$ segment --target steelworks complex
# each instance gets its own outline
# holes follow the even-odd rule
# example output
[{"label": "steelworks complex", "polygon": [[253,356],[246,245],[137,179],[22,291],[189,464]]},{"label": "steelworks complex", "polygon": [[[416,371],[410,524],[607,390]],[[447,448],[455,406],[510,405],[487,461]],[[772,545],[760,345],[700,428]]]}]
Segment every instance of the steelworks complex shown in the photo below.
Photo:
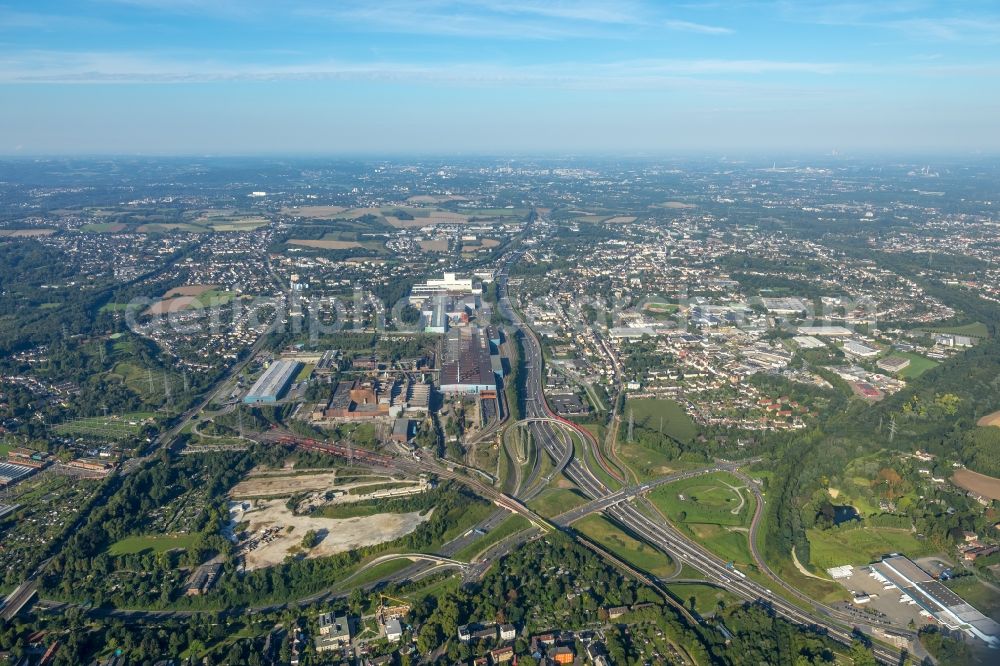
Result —
[{"label": "steelworks complex", "polygon": [[300,369],[301,365],[298,361],[279,360],[272,363],[253,385],[244,398],[244,403],[248,404],[263,403],[275,403],[281,395],[288,387]]}]

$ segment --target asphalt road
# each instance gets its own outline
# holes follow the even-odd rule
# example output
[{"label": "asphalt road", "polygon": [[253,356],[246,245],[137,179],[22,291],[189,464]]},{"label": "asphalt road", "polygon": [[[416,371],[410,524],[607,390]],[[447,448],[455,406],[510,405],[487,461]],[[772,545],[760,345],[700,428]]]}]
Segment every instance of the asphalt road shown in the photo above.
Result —
[{"label": "asphalt road", "polygon": [[[798,624],[822,628],[831,637],[849,646],[854,639],[854,627],[843,624],[822,608],[809,612],[775,594],[769,589],[747,578],[698,544],[672,528],[651,519],[631,502],[612,499],[604,511],[610,516],[633,531],[638,537],[697,570],[714,583],[747,600],[765,602],[780,615]],[[511,305],[507,285],[510,264],[521,257],[516,251],[499,274],[500,313],[524,333],[523,342],[526,364],[532,369],[525,381],[527,417],[551,417],[541,385],[541,350],[536,338]],[[587,466],[588,456],[570,458],[563,472],[585,495],[600,503],[613,494]],[[566,450],[552,431],[552,425],[546,422],[531,423],[537,444],[546,449],[556,461],[566,455]],[[877,644],[872,646],[876,657],[884,663],[895,664],[900,662],[900,652]],[[582,433],[585,446],[592,446],[597,457],[596,443],[588,433]]]}]

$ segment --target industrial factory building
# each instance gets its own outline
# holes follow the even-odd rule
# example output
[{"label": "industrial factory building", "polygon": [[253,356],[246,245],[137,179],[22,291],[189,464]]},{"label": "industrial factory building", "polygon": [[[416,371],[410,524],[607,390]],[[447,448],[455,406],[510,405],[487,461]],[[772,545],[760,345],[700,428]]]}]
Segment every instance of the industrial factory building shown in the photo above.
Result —
[{"label": "industrial factory building", "polygon": [[265,403],[275,403],[284,391],[286,391],[302,365],[297,361],[274,361],[254,384],[244,398],[244,403],[248,404]]},{"label": "industrial factory building", "polygon": [[905,556],[894,555],[870,566],[873,574],[881,580],[892,584],[900,590],[904,598],[917,604],[943,625],[951,629],[960,629],[970,635],[980,639],[992,647],[1000,647],[1000,624],[989,618],[969,604]]},{"label": "industrial factory building", "polygon": [[477,328],[469,327],[451,331],[445,341],[443,362],[441,366],[440,389],[444,394],[478,394],[484,391],[495,391],[497,387],[497,379],[493,369],[488,341]]}]

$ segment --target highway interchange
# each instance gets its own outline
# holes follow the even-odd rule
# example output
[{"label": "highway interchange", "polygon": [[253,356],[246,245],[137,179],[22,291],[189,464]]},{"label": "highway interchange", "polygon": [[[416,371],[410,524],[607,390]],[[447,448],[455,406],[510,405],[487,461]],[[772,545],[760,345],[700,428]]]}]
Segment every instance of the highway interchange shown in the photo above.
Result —
[{"label": "highway interchange", "polygon": [[[524,382],[526,419],[534,419],[529,424],[535,441],[564,466],[562,472],[592,501],[586,506],[591,510],[601,510],[641,539],[703,574],[707,579],[736,595],[750,601],[761,601],[767,604],[778,614],[798,624],[819,628],[838,641],[849,645],[865,627],[856,627],[842,621],[832,609],[814,604],[811,613],[760,584],[747,578],[743,573],[729,568],[728,564],[661,520],[653,520],[631,500],[646,492],[648,484],[617,491],[608,488],[588,466],[586,455],[573,455],[570,444],[556,436],[551,420],[557,418],[548,408],[542,388],[542,366],[541,349],[536,337],[511,304],[508,289],[508,278],[511,265],[521,257],[520,252],[514,251],[497,275],[500,313],[522,334],[526,368],[530,371]],[[901,661],[900,651],[873,642],[872,650],[881,663],[894,664]],[[597,443],[588,431],[577,427],[583,446],[591,446],[594,459],[600,459]],[[583,507],[558,518],[556,523],[567,525],[582,516]],[[757,491],[758,513],[754,518],[754,536],[764,498]],[[751,539],[755,557],[759,556],[755,542]]]}]

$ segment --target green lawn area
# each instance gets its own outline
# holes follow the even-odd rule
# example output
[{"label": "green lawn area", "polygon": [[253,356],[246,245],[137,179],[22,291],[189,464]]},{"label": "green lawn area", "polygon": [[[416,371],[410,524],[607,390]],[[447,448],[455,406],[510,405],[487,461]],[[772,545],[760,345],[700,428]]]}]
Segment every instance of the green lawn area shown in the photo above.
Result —
[{"label": "green lawn area", "polygon": [[481,538],[455,553],[454,559],[469,561],[478,554],[494,544],[498,543],[507,537],[529,528],[531,525],[527,519],[520,515],[514,514],[509,516],[492,530],[488,532]]},{"label": "green lawn area", "polygon": [[964,576],[948,581],[946,586],[964,599],[978,610],[1000,623],[1000,595],[992,588],[981,582],[976,576]]},{"label": "green lawn area", "polygon": [[436,580],[429,582],[422,582],[415,583],[399,596],[404,599],[413,601],[428,596],[435,598],[441,598],[449,592],[457,590],[461,581],[457,576],[449,576],[440,580]]},{"label": "green lawn area", "polygon": [[978,322],[959,326],[947,326],[921,329],[928,331],[942,333],[948,333],[956,335],[965,335],[974,337],[985,338],[989,336],[989,332],[987,327],[984,323]]},{"label": "green lawn area", "polygon": [[669,556],[650,546],[635,539],[611,522],[600,515],[592,514],[575,523],[574,528],[632,565],[655,576],[664,577],[672,575],[675,570],[675,565]]},{"label": "green lawn area", "polygon": [[294,380],[296,382],[301,382],[307,380],[311,375],[315,366],[314,364],[304,364],[299,371],[297,375]]},{"label": "green lawn area", "polygon": [[887,358],[902,357],[910,360],[910,364],[897,374],[904,379],[912,379],[918,377],[927,371],[937,366],[938,362],[915,353],[907,352],[895,352]]},{"label": "green lawn area", "polygon": [[693,440],[698,431],[698,427],[678,402],[669,399],[641,398],[627,400],[622,417],[627,421],[629,410],[634,415],[635,423],[651,429],[659,430],[661,416],[663,421],[663,433],[678,441],[687,443]]},{"label": "green lawn area", "polygon": [[728,607],[738,605],[742,602],[740,598],[720,588],[711,585],[694,583],[675,583],[665,585],[669,591],[687,607],[691,608],[690,598],[694,597],[694,608],[699,615],[706,616],[713,614],[717,611],[717,605],[720,600]]},{"label": "green lawn area", "polygon": [[362,571],[355,576],[344,579],[347,584],[352,587],[358,587],[378,580],[404,569],[413,563],[407,559],[397,559],[378,564]]},{"label": "green lawn area", "polygon": [[899,529],[861,527],[852,529],[840,530],[835,529],[827,530],[807,529],[807,537],[810,543],[810,561],[813,566],[821,570],[845,564],[864,565],[876,560],[887,553],[898,552],[913,559],[931,554],[935,551],[926,541],[918,541],[910,531]]},{"label": "green lawn area", "polygon": [[180,534],[168,535],[140,535],[130,536],[120,540],[109,546],[107,552],[111,555],[117,556],[142,553],[148,551],[160,553],[175,549],[185,549],[194,544],[198,537],[198,534]]},{"label": "green lawn area", "polygon": [[[646,481],[666,475],[683,467],[679,462],[671,459],[660,451],[643,446],[638,443],[629,443],[622,440],[618,446],[618,455],[623,464],[627,466],[635,475],[639,481]],[[619,438],[624,436],[619,432]]]},{"label": "green lawn area", "polygon": [[755,566],[749,547],[748,533],[741,530],[736,530],[715,524],[703,523],[679,523],[679,528],[700,544],[724,560],[733,562],[744,569],[751,566]]},{"label": "green lawn area", "polygon": [[[553,517],[586,503],[587,499],[576,490],[565,488],[548,487],[528,503],[529,507],[544,517]],[[554,481],[564,477],[558,476]]]},{"label": "green lawn area", "polygon": [[708,523],[723,526],[748,527],[753,514],[755,500],[752,493],[747,489],[734,490],[728,486],[742,488],[743,482],[728,473],[717,472],[685,479],[656,488],[649,495],[650,500],[674,523]]},{"label": "green lawn area", "polygon": [[[585,455],[589,469],[591,469],[598,480],[602,482],[606,487],[612,490],[618,490],[622,486],[621,482],[610,475],[598,462],[591,445],[587,445],[585,449]],[[584,445],[581,441],[581,437],[575,434],[573,435],[575,451],[579,452],[584,449]],[[613,465],[609,463],[612,469],[616,469]]]}]

